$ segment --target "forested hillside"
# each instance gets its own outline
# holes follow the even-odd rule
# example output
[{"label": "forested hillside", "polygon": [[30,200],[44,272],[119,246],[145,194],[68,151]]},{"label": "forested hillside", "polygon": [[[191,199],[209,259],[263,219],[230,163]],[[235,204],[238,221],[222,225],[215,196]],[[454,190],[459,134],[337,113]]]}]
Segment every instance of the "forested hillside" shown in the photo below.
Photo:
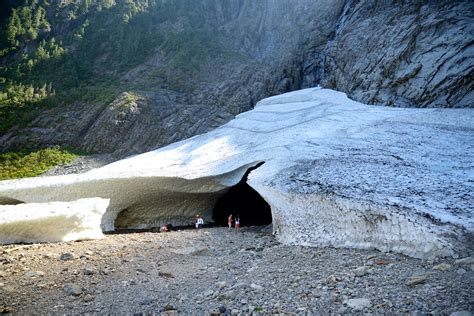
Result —
[{"label": "forested hillside", "polygon": [[5,0],[0,3],[1,24],[0,45],[0,151],[33,150],[59,145],[75,148],[88,153],[113,153],[118,157],[149,150],[211,130],[227,122],[237,114],[250,109],[262,98],[290,91],[319,85],[345,92],[354,99],[368,104],[415,107],[473,107],[474,45],[471,35],[474,31],[474,4],[470,1],[439,1],[427,3],[408,1],[402,5],[371,0],[357,1],[331,0],[228,0],[27,0],[21,1]]},{"label": "forested hillside", "polygon": [[[27,0],[19,6],[12,1],[2,3],[3,22],[1,72],[2,79],[0,125],[1,150],[36,149],[53,145],[69,146],[88,152],[116,152],[120,155],[140,152],[210,130],[224,123],[240,112],[250,109],[260,98],[300,88],[304,83],[303,74],[296,64],[300,63],[306,51],[300,49],[309,35],[317,32],[320,38],[309,45],[322,50],[327,39],[332,33],[343,2],[323,0],[324,9],[313,13],[314,1],[303,0],[295,6],[292,1],[223,1],[107,0],[58,1],[44,0]],[[309,86],[316,84],[315,73],[320,71],[309,66],[310,79],[304,85]]]},{"label": "forested hillside", "polygon": [[[148,83],[140,81],[127,82],[126,89],[120,81],[121,76],[128,70],[144,62],[158,45],[163,54],[174,54],[174,67],[186,73],[198,68],[203,56],[211,56],[220,52],[216,39],[210,38],[205,25],[201,25],[202,31],[197,33],[194,28],[192,37],[185,28],[178,36],[168,36],[169,29],[159,27],[164,20],[173,21],[183,14],[198,19],[205,7],[191,2],[175,1],[140,0],[136,1],[94,0],[75,1],[25,0],[24,5],[16,6],[16,1],[6,1],[2,3],[1,64],[1,77],[2,89],[0,100],[2,107],[0,131],[4,132],[18,121],[29,119],[32,114],[31,109],[35,107],[59,104],[72,101],[111,101],[119,90],[147,87]],[[179,49],[186,44],[187,49]],[[197,39],[196,34],[203,36]]]}]

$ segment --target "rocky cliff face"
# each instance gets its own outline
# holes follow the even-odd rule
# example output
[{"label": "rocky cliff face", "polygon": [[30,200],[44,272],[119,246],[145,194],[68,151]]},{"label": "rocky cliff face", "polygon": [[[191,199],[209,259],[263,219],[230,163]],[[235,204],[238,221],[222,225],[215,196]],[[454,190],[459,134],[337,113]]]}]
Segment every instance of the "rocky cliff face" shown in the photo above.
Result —
[{"label": "rocky cliff face", "polygon": [[474,107],[474,43],[472,34],[474,34],[474,3],[469,1],[413,1],[409,4],[394,4],[388,5],[388,1],[366,0],[368,1],[348,1],[336,30],[335,39],[328,44],[324,69],[323,86],[346,92],[356,100],[371,104],[382,104],[396,106],[434,107]]},{"label": "rocky cliff face", "polygon": [[[228,121],[237,114],[252,108],[257,101],[265,97],[293,90],[321,85],[346,92],[354,99],[368,103],[401,106],[472,107],[473,103],[473,6],[469,1],[449,1],[420,4],[416,1],[401,4],[368,0],[363,1],[298,0],[237,1],[204,1],[196,4],[195,13],[186,13],[184,4],[177,17],[158,22],[155,28],[161,34],[166,34],[164,43],[156,48],[145,62],[120,74],[120,85],[128,88],[109,103],[89,103],[79,102],[46,111],[25,128],[14,128],[0,138],[2,149],[63,144],[75,146],[90,152],[113,153],[118,157],[153,149],[212,129]],[[170,40],[180,42],[174,52],[166,48]]]}]

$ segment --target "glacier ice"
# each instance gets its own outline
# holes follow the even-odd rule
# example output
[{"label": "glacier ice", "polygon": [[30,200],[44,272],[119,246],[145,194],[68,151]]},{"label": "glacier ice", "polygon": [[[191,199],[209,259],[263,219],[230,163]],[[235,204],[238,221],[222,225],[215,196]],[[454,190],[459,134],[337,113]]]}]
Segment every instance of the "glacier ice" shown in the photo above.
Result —
[{"label": "glacier ice", "polygon": [[98,239],[103,237],[103,233],[100,226],[101,219],[109,204],[109,200],[100,198],[86,198],[74,201],[66,202],[32,203],[24,203],[12,205],[0,205],[0,243],[6,244],[23,242],[27,243],[46,242],[53,242],[92,239]]},{"label": "glacier ice", "polygon": [[215,130],[150,152],[124,159],[84,174],[15,180],[0,182],[0,204],[15,200],[26,202],[68,201],[88,197],[110,198],[110,204],[102,219],[102,229],[155,227],[169,223],[176,225],[191,224],[196,213],[202,214],[206,222],[212,221],[212,209],[218,198],[239,181],[248,169],[265,162],[251,173],[247,181],[271,206],[275,234],[281,242],[314,246],[370,248],[399,252],[416,257],[452,256],[466,248],[464,237],[474,231],[473,207],[474,195],[474,111],[470,109],[414,109],[371,106],[352,101],[343,93],[327,89],[311,88],[268,98],[259,102],[253,110],[238,115],[235,119]]}]

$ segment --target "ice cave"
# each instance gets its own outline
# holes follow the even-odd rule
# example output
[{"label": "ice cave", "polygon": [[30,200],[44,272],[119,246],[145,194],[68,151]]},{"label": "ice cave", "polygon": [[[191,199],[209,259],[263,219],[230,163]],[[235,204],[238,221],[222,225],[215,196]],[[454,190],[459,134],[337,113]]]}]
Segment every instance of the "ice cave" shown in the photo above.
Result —
[{"label": "ice cave", "polygon": [[214,206],[212,218],[215,224],[218,225],[226,226],[229,214],[232,214],[234,219],[238,214],[241,220],[241,227],[245,226],[260,225],[267,225],[272,223],[272,218],[270,205],[263,199],[259,193],[249,186],[247,182],[249,174],[254,170],[263,164],[262,162],[256,166],[248,170],[240,181],[221,195]]}]

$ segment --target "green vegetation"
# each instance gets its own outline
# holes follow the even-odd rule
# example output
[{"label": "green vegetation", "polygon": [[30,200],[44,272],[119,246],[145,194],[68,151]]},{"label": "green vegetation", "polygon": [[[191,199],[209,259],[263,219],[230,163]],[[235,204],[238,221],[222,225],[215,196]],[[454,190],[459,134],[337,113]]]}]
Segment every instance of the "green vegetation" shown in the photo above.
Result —
[{"label": "green vegetation", "polygon": [[[42,0],[1,0],[0,8],[0,133],[4,133],[13,126],[27,123],[44,108],[79,102],[91,103],[95,106],[101,106],[106,102],[110,102],[124,91],[153,89],[157,86],[183,91],[187,91],[196,88],[192,79],[193,75],[199,73],[201,63],[226,54],[213,26],[204,24],[202,17],[208,10],[205,2],[178,0],[173,1],[151,0],[64,0],[60,1]],[[166,60],[166,64],[154,66],[155,72],[142,77],[138,75],[126,80],[130,71],[158,53]],[[187,22],[180,23],[184,16]]]},{"label": "green vegetation", "polygon": [[117,105],[118,108],[124,109],[128,108],[134,103],[138,100],[138,96],[135,94],[131,92],[124,92],[121,96],[118,104]]},{"label": "green vegetation", "polygon": [[37,176],[54,166],[68,163],[74,160],[77,156],[75,153],[69,150],[64,150],[57,147],[48,148],[33,152],[22,151],[18,152],[11,152],[0,154],[0,180],[4,180],[17,178],[32,177]]},{"label": "green vegetation", "polygon": [[10,128],[15,125],[23,125],[29,122],[36,115],[38,110],[44,105],[44,101],[48,96],[55,95],[50,85],[43,84],[43,87],[35,87],[31,84],[29,85],[17,84],[10,82],[5,86],[4,91],[0,91],[0,133],[6,132]]}]

